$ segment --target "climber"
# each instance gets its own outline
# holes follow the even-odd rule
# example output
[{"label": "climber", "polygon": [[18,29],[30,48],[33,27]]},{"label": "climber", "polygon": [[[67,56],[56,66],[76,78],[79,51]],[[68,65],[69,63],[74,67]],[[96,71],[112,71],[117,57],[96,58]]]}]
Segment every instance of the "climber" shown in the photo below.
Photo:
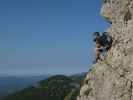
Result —
[{"label": "climber", "polygon": [[102,51],[102,44],[101,37],[99,32],[94,32],[93,36],[94,34],[94,41],[96,45],[95,44],[96,48],[95,46],[95,50],[96,56],[95,54],[96,57],[94,62],[92,63],[96,63],[99,59],[100,61],[100,55]]},{"label": "climber", "polygon": [[93,36],[94,34],[94,41],[96,44],[95,50],[96,56],[95,61],[92,63],[96,63],[98,60],[102,60],[100,58],[100,55],[101,53],[111,51],[112,43],[112,37],[107,34],[107,32],[103,32],[101,36],[99,32],[94,32]]}]

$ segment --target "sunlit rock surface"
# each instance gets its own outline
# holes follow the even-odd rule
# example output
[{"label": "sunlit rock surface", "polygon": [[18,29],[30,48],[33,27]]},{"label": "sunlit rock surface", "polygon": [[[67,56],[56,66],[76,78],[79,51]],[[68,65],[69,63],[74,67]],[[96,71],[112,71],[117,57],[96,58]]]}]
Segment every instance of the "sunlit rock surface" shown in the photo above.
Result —
[{"label": "sunlit rock surface", "polygon": [[81,88],[79,96],[78,95],[77,100],[133,100],[133,0],[103,0],[103,5],[101,11],[101,13],[104,17],[111,25],[107,30],[111,36],[112,36],[114,41],[113,40],[112,54],[107,54],[103,61],[100,61],[92,66],[92,67],[89,71],[85,79],[84,85]]}]

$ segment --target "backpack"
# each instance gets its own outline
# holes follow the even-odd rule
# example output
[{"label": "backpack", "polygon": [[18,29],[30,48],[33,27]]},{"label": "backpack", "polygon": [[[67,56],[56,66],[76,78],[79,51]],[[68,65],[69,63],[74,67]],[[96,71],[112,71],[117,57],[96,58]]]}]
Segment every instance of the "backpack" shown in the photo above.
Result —
[{"label": "backpack", "polygon": [[101,37],[102,44],[103,46],[108,48],[108,50],[111,46],[113,41],[111,36],[106,33],[108,32],[104,32]]}]

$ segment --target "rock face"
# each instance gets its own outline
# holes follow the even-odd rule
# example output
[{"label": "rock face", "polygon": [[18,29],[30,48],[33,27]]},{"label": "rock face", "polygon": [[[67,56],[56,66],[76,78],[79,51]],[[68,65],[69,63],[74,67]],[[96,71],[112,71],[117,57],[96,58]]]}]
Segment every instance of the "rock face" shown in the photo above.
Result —
[{"label": "rock face", "polygon": [[103,0],[103,5],[101,11],[101,13],[111,24],[110,28],[106,30],[109,32],[109,33],[113,38],[112,54],[108,53],[106,57],[104,57],[103,61],[100,61],[93,65],[89,72],[88,73],[85,79],[84,85],[81,87],[80,94],[77,98],[77,100],[133,100],[133,0]]}]

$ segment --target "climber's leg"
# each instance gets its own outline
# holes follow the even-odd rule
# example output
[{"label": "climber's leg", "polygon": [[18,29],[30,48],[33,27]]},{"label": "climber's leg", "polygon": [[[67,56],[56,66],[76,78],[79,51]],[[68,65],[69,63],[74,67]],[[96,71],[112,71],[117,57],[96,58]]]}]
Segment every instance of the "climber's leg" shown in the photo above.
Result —
[{"label": "climber's leg", "polygon": [[111,57],[112,55],[112,49],[111,47],[108,51],[108,53]]},{"label": "climber's leg", "polygon": [[100,58],[100,52],[99,48],[95,48],[96,56],[95,60],[96,58],[96,63]]},{"label": "climber's leg", "polygon": [[99,58],[100,60],[100,53],[98,49],[99,48],[95,48],[95,60],[93,62],[94,65],[98,60]]},{"label": "climber's leg", "polygon": [[95,63],[99,60],[101,60],[100,57],[100,55],[102,51],[102,47],[100,43],[98,42],[96,42],[95,53],[95,61],[92,62]]},{"label": "climber's leg", "polygon": [[108,44],[106,48],[106,50],[108,54],[108,55],[112,56],[112,45],[110,44]]}]

